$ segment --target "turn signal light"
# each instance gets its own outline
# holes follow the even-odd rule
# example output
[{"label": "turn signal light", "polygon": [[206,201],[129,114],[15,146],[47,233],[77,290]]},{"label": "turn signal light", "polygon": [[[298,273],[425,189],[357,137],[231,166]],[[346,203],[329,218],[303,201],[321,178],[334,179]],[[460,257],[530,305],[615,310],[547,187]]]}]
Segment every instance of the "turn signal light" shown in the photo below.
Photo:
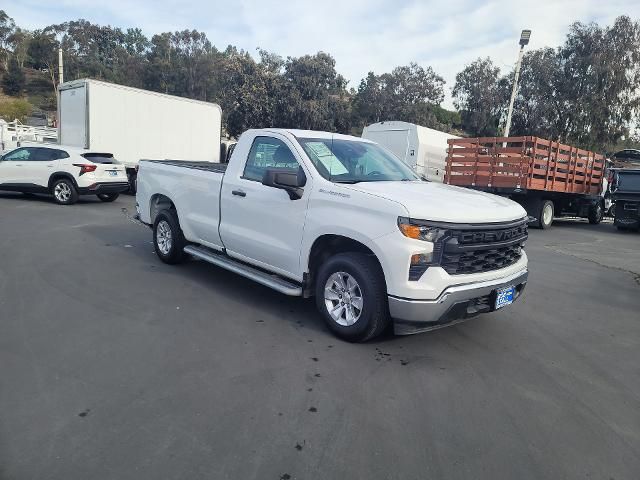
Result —
[{"label": "turn signal light", "polygon": [[421,254],[413,254],[411,257],[409,272],[409,281],[415,281],[419,280],[424,273],[432,263],[433,257],[433,253],[425,253]]},{"label": "turn signal light", "polygon": [[402,233],[407,237],[414,239],[420,239],[421,235],[421,230],[419,226],[403,223],[399,223],[399,227]]},{"label": "turn signal light", "polygon": [[97,168],[97,166],[93,164],[72,164],[75,166],[80,168],[80,172],[79,174],[80,176],[86,173],[94,172]]}]

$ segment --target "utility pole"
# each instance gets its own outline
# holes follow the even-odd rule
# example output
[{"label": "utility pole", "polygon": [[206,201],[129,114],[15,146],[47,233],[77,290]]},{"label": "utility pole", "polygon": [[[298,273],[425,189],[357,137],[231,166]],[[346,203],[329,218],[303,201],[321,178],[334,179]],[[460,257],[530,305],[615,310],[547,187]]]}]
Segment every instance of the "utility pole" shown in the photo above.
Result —
[{"label": "utility pole", "polygon": [[[56,111],[55,125],[58,130],[58,137],[59,139],[61,134],[60,129],[60,96],[59,85],[63,83],[64,81],[63,53],[62,48],[58,48],[58,85],[56,86],[54,80],[54,88],[56,95],[57,113]],[[54,77],[53,69],[50,73],[53,81]]]},{"label": "utility pole", "polygon": [[520,73],[523,56],[524,48],[529,42],[531,34],[531,30],[522,30],[519,45],[520,43],[520,48],[516,65],[514,79],[513,87],[510,100],[504,133],[504,137],[508,137],[510,132],[511,123],[514,104],[517,91]]},{"label": "utility pole", "polygon": [[62,48],[58,48],[58,62],[59,72],[58,70],[59,76],[59,80],[58,84],[60,84],[64,82],[64,76],[63,57],[63,53]]}]

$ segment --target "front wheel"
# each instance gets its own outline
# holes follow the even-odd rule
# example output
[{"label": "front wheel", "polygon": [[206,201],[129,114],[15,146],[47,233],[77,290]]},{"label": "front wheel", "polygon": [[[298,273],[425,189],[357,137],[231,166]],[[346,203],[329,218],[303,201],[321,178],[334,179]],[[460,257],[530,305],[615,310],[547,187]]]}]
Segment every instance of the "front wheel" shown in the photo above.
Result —
[{"label": "front wheel", "polygon": [[107,202],[107,203],[115,201],[119,196],[119,193],[103,193],[101,194],[97,194],[97,197],[103,202]]},{"label": "front wheel", "polygon": [[386,329],[390,322],[384,276],[380,266],[373,256],[355,252],[338,254],[328,259],[320,268],[317,275],[315,286],[316,304],[328,327],[339,338],[352,342],[362,342],[378,336]]},{"label": "front wheel", "polygon": [[71,205],[77,202],[78,198],[78,193],[73,183],[69,179],[63,178],[55,181],[52,187],[52,192],[56,203],[63,205]]},{"label": "front wheel", "polygon": [[183,249],[186,244],[175,210],[163,210],[156,217],[153,228],[154,245],[156,253],[163,262],[169,264],[177,264],[184,260],[185,254]]}]

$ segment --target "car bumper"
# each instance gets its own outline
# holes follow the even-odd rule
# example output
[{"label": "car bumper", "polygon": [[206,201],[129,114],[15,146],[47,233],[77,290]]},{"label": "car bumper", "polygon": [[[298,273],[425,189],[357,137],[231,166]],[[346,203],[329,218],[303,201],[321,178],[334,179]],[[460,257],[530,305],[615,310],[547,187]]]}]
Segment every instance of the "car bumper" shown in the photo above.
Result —
[{"label": "car bumper", "polygon": [[479,314],[494,310],[496,290],[511,286],[516,287],[514,302],[521,296],[528,278],[528,270],[524,269],[508,276],[492,280],[462,285],[455,285],[447,288],[434,300],[422,300],[401,298],[390,295],[388,296],[390,314],[394,321],[394,327],[395,333],[400,335],[416,333],[432,330],[454,324]]},{"label": "car bumper", "polygon": [[78,190],[80,195],[101,194],[106,194],[121,193],[128,190],[129,186],[128,182],[98,182],[86,187],[80,187]]}]

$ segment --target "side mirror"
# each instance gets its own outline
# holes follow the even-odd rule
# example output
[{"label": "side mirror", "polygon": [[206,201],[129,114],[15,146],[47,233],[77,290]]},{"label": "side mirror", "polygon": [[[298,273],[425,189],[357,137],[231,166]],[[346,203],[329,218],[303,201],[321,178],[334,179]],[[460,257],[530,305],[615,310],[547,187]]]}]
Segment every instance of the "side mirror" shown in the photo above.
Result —
[{"label": "side mirror", "polygon": [[303,188],[306,184],[306,175],[300,166],[298,169],[267,168],[264,174],[262,181],[263,185],[284,190],[288,193],[291,200],[296,200],[301,198],[303,193]]}]

